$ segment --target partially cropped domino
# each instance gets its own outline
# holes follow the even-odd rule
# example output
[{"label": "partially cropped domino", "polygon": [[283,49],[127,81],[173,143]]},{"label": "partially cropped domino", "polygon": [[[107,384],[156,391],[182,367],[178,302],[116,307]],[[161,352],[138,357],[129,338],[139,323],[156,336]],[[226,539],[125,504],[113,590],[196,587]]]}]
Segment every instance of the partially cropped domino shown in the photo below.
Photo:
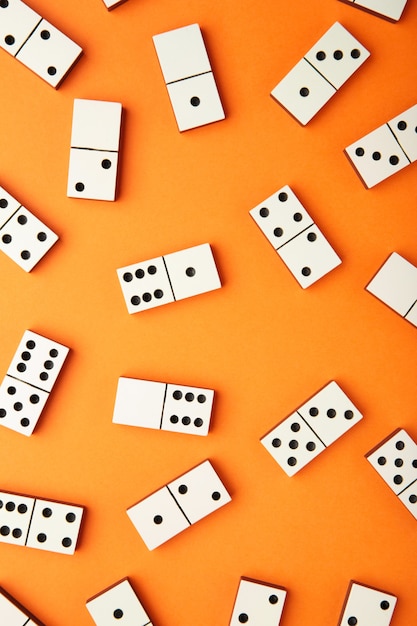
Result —
[{"label": "partially cropped domino", "polygon": [[392,22],[397,22],[401,17],[407,3],[407,0],[341,0],[344,2],[351,5],[388,20]]},{"label": "partially cropped domino", "polygon": [[397,599],[397,597],[389,593],[352,580],[349,585],[342,612],[337,626],[390,626]]},{"label": "partially cropped domino", "polygon": [[283,611],[287,593],[286,589],[282,587],[268,583],[244,577],[242,577],[239,586],[229,626],[238,626],[245,624],[256,626],[280,626]]},{"label": "partially cropped domino", "polygon": [[0,587],[0,624],[3,626],[42,626],[44,625],[32,615],[8,593],[4,589]]},{"label": "partially cropped domino", "polygon": [[105,5],[108,10],[111,10],[115,8],[121,4],[122,4],[127,0],[103,0],[103,1]]},{"label": "partially cropped domino", "polygon": [[117,273],[124,298],[129,313],[134,313],[218,289],[222,286],[212,252],[209,244],[202,244],[197,246],[117,269]]},{"label": "partially cropped domino", "polygon": [[75,43],[27,5],[20,0],[1,0],[0,5],[0,46],[53,87],[57,88],[82,54],[82,48]]}]

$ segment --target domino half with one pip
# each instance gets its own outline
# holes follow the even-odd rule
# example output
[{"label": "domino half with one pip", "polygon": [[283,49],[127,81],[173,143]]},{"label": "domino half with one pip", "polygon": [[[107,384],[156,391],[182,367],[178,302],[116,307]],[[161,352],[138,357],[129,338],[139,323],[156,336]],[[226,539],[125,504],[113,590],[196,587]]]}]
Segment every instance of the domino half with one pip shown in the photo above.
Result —
[{"label": "domino half with one pip", "polygon": [[237,626],[248,623],[251,626],[279,626],[287,593],[285,588],[245,577],[241,577],[231,619],[229,626]]},{"label": "domino half with one pip", "polygon": [[308,287],[336,267],[342,262],[289,186],[285,186],[249,212],[252,217],[285,264],[302,287]]},{"label": "domino half with one pip", "polygon": [[221,283],[211,249],[210,244],[202,244],[197,246],[121,268],[117,270],[119,280],[128,311],[131,314],[221,288]]},{"label": "domino half with one pip", "polygon": [[271,96],[281,105],[298,121],[303,125],[307,124],[330,99],[336,92],[356,71],[370,55],[369,51],[344,28],[339,22],[335,22],[330,28],[271,92]]},{"label": "domino half with one pip", "polygon": [[393,252],[366,287],[367,291],[376,297],[416,327],[417,327],[417,267],[412,264],[403,257],[397,253]]},{"label": "domino half with one pip", "polygon": [[23,269],[29,273],[58,240],[58,236],[2,188],[0,186],[0,249]]},{"label": "domino half with one pip", "polygon": [[44,626],[35,617],[28,613],[26,609],[4,590],[0,586],[0,624],[4,626]]},{"label": "domino half with one pip", "polygon": [[417,160],[417,104],[416,104],[346,148],[344,151],[366,188],[371,188]]},{"label": "domino half with one pip", "polygon": [[300,470],[329,446],[361,420],[363,416],[335,381],[331,381],[287,418],[282,421],[260,440],[263,445],[288,476],[292,476]]},{"label": "domino half with one pip", "polygon": [[395,22],[399,20],[407,3],[407,0],[342,0],[342,1],[355,7],[357,7],[373,14],[384,18],[390,21]]},{"label": "domino half with one pip", "polygon": [[70,39],[23,2],[19,0],[1,0],[0,5],[0,46],[21,62],[53,87],[57,88],[82,54],[82,49]]},{"label": "domino half with one pip", "polygon": [[122,109],[121,103],[94,100],[76,99],[74,101],[67,194],[68,197],[111,201],[115,200],[116,190]]},{"label": "domino half with one pip", "polygon": [[0,424],[8,428],[28,436],[32,434],[50,394],[69,351],[68,347],[28,330],[23,335],[6,375],[0,386]]},{"label": "domino half with one pip", "polygon": [[113,416],[113,423],[170,431],[188,434],[207,435],[209,428],[214,395],[214,390],[130,378],[120,377],[119,379]]},{"label": "domino half with one pip", "polygon": [[84,509],[80,506],[55,501],[45,500],[8,492],[0,492],[0,542],[23,546],[70,555],[74,554],[76,547]]},{"label": "domino half with one pip", "polygon": [[230,496],[210,462],[208,459],[128,509],[127,514],[149,550],[152,550],[231,501]]},{"label": "domino half with one pip", "polygon": [[97,626],[109,626],[119,623],[128,626],[152,626],[150,619],[127,578],[125,578],[91,598],[87,601],[86,606],[92,618]]},{"label": "domino half with one pip", "polygon": [[397,600],[397,597],[384,591],[359,583],[351,580],[347,593],[338,626],[389,626],[391,621]]},{"label": "domino half with one pip", "polygon": [[417,520],[417,445],[404,429],[397,429],[366,455],[367,460],[410,512]]},{"label": "domino half with one pip", "polygon": [[224,119],[225,116],[200,28],[197,23],[153,36],[153,41],[176,119],[180,132]]}]

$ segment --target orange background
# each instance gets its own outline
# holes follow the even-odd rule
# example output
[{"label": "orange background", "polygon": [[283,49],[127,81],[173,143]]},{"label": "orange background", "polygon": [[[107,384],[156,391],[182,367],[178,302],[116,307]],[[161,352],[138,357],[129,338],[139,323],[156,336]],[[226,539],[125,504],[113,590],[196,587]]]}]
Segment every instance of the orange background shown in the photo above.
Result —
[{"label": "orange background", "polygon": [[[32,0],[31,6],[82,46],[85,54],[57,92],[6,53],[0,50],[0,184],[60,235],[60,241],[29,275],[1,254],[0,372],[5,373],[26,327],[68,345],[72,350],[33,437],[27,438],[4,428],[0,432],[0,489],[85,505],[87,509],[78,549],[73,557],[0,544],[0,583],[48,626],[91,626],[85,600],[127,575],[156,626],[208,626],[228,624],[241,574],[287,587],[289,592],[281,626],[335,626],[351,577],[400,596],[391,626],[417,624],[416,522],[366,461],[363,455],[399,425],[417,439],[415,374],[417,330],[363,289],[393,249],[417,265],[416,164],[370,190],[365,189],[341,150],[417,101],[415,82],[417,2],[410,0],[400,22],[395,25],[334,0],[294,2],[130,0],[108,14],[101,0]],[[125,111],[118,201],[114,203],[67,199],[66,188],[73,101],[74,97],[121,101]],[[302,127],[269,97],[270,90],[337,19],[371,51],[371,57],[307,127]],[[151,35],[196,22],[201,26],[226,113],[226,121],[179,134],[153,46]],[[258,439],[331,379],[336,379],[365,416],[358,425],[293,478],[288,478],[262,447]],[[233,502],[150,553],[125,514],[126,508],[209,457],[232,495]],[[342,265],[307,290],[302,290],[249,216],[249,210],[286,183],[292,187],[343,260]],[[112,416],[117,380],[120,375],[213,388],[217,391],[211,433],[205,438],[113,425]],[[205,242],[211,243],[224,286],[221,290],[134,315],[127,315],[115,268]]]}]

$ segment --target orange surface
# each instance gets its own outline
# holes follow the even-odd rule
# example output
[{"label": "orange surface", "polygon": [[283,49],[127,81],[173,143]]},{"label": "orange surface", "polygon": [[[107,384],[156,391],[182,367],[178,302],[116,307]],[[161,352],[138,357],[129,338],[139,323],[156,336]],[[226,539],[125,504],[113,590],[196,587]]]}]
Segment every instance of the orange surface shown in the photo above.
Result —
[{"label": "orange surface", "polygon": [[[415,164],[369,191],[365,189],[341,150],[417,101],[415,85],[417,2],[410,0],[401,21],[395,25],[334,0],[294,2],[130,0],[108,14],[101,0],[32,0],[30,5],[81,45],[86,53],[57,92],[1,50],[0,183],[60,235],[60,242],[29,275],[1,254],[0,372],[4,374],[26,327],[70,346],[72,350],[33,437],[27,438],[4,428],[0,431],[0,488],[84,505],[88,507],[79,547],[73,557],[0,544],[0,583],[48,626],[89,626],[92,622],[84,605],[87,598],[128,575],[156,626],[209,626],[228,623],[241,574],[285,586],[290,591],[281,626],[335,626],[351,577],[400,596],[391,626],[417,624],[415,546],[417,523],[365,460],[363,455],[399,425],[417,439],[416,400],[417,330],[363,289],[391,251],[396,250],[416,265],[417,193]],[[73,97],[122,101],[125,111],[119,198],[115,204],[65,198]],[[201,25],[227,117],[225,121],[179,134],[151,39],[152,35],[195,22]],[[337,19],[371,51],[371,57],[305,129],[269,97],[270,90]],[[288,478],[258,442],[260,437],[332,378],[336,379],[364,414],[364,420],[293,478]],[[126,516],[125,508],[209,457],[232,494],[233,502],[150,553]],[[284,184],[290,184],[344,261],[341,266],[307,290],[301,289],[250,218],[248,211]],[[215,388],[217,395],[211,433],[205,438],[112,425],[112,416],[117,380],[120,375]],[[224,286],[221,290],[131,316],[126,311],[115,268],[208,241],[212,245]]]}]

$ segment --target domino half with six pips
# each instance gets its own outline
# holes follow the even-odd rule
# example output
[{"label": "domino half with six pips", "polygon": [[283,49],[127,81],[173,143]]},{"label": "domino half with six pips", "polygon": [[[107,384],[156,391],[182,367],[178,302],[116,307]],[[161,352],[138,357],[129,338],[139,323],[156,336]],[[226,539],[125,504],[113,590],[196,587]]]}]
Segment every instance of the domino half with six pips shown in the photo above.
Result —
[{"label": "domino half with six pips", "polygon": [[231,497],[214,469],[210,461],[206,460],[200,464],[132,506],[127,510],[127,514],[149,550],[152,550],[231,501]]},{"label": "domino half with six pips", "polygon": [[393,252],[384,263],[366,287],[366,290],[377,298],[416,327],[417,327],[417,267],[396,252]]},{"label": "domino half with six pips", "polygon": [[364,10],[375,15],[382,17],[392,22],[398,21],[401,17],[408,1],[406,0],[341,0],[345,3]]},{"label": "domino half with six pips", "polygon": [[21,434],[31,435],[37,423],[70,349],[65,346],[31,331],[27,329],[23,336],[6,374],[0,386],[0,424]]},{"label": "domino half with six pips", "polygon": [[342,262],[296,196],[288,184],[250,211],[252,217],[285,264],[302,287],[307,288],[335,268]]},{"label": "domino half with six pips", "polygon": [[177,432],[186,434],[207,435],[209,430],[214,394],[213,390],[124,377],[119,377],[113,416],[113,423],[141,427]]},{"label": "domino half with six pips", "polygon": [[0,624],[3,626],[42,626],[44,625],[32,615],[8,593],[4,589],[0,587]]},{"label": "domino half with six pips", "polygon": [[57,235],[0,186],[0,249],[12,260],[27,272],[31,271],[35,266],[46,254],[58,240]]},{"label": "domino half with six pips", "polygon": [[410,512],[416,520],[417,518],[417,445],[404,429],[399,428],[392,433],[374,448],[366,455],[367,460]]},{"label": "domino half with six pips", "polygon": [[369,133],[359,140],[347,147],[344,151],[366,188],[371,188],[417,160],[417,103],[381,126]]},{"label": "domino half with six pips", "polygon": [[100,200],[115,201],[116,192],[122,109],[122,103],[93,100],[74,99],[67,193],[67,197]]},{"label": "domino half with six pips", "polygon": [[53,87],[57,88],[82,54],[82,48],[75,43],[51,24],[44,19],[26,4],[20,0],[1,0],[0,5],[0,46],[21,62]]},{"label": "domino half with six pips", "polygon": [[184,131],[224,119],[225,116],[200,28],[197,23],[153,36],[153,40],[158,58],[179,130]]},{"label": "domino half with six pips", "polygon": [[300,470],[361,420],[363,416],[335,381],[331,381],[293,413],[282,421],[260,440],[263,445],[288,476],[292,476]]},{"label": "domino half with six pips", "polygon": [[286,598],[287,592],[285,588],[268,583],[244,577],[242,577],[240,581],[231,619],[229,626],[238,626],[241,624],[248,624],[251,626],[279,626]]},{"label": "domino half with six pips", "polygon": [[330,28],[283,79],[278,83],[271,93],[272,98],[287,110],[301,125],[306,125],[365,61],[370,55],[369,51],[337,21]]},{"label": "domino half with six pips", "polygon": [[129,313],[134,313],[218,289],[222,286],[212,252],[209,244],[202,244],[197,246],[159,257],[120,268],[117,273],[127,308]]},{"label": "domino half with six pips", "polygon": [[86,606],[96,626],[110,626],[113,624],[120,624],[128,626],[152,626],[151,621],[135,592],[127,578],[124,578],[88,600]]},{"label": "domino half with six pips", "polygon": [[341,615],[337,626],[389,626],[393,615],[397,600],[397,597],[386,592],[352,580],[349,585]]},{"label": "domino half with six pips", "polygon": [[0,495],[0,542],[5,543],[72,555],[75,551],[81,524],[84,508],[80,506],[61,502],[48,500],[2,491]]}]

